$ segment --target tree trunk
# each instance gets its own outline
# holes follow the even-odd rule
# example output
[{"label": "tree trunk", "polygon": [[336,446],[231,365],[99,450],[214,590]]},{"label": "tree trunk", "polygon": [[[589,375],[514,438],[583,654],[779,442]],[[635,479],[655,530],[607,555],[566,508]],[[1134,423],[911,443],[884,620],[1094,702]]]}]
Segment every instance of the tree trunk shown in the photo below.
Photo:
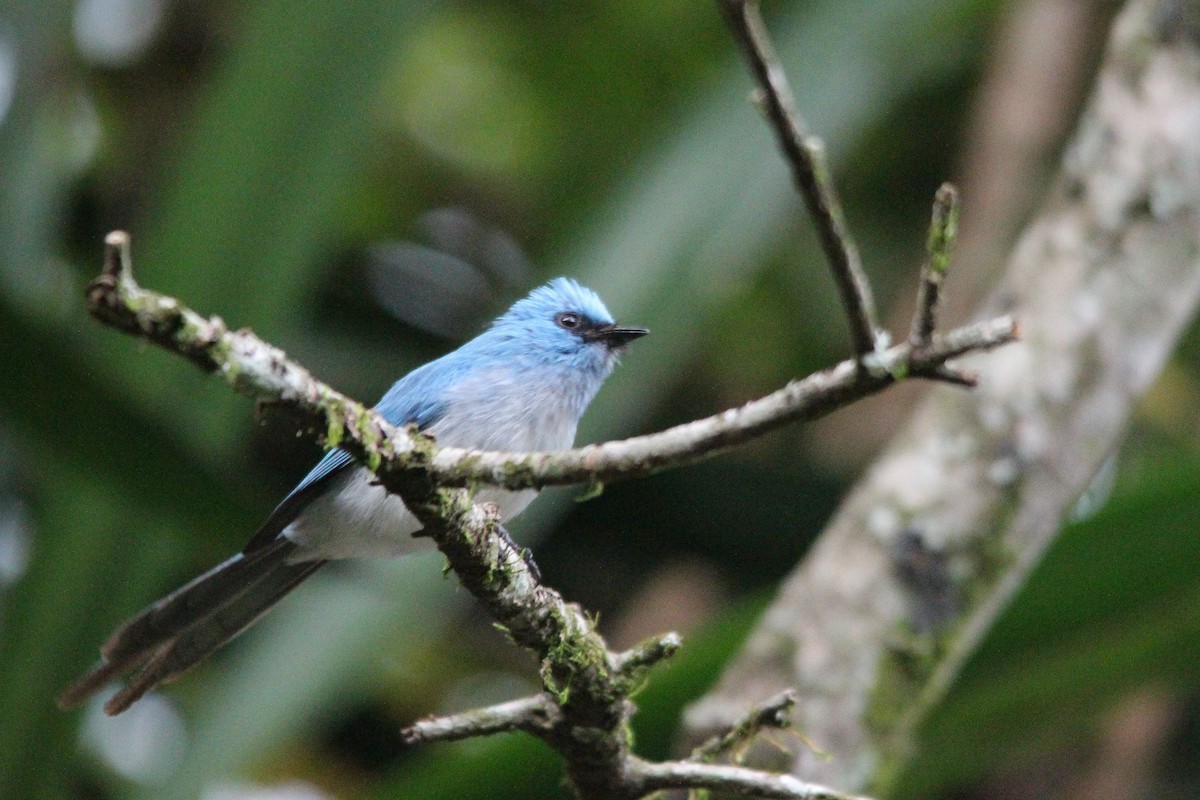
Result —
[{"label": "tree trunk", "polygon": [[1133,0],[1116,20],[1093,94],[1066,153],[1055,187],[1011,254],[1006,275],[980,314],[1013,313],[1021,326],[1022,342],[986,355],[976,392],[937,387],[843,504],[811,551],[791,576],[715,689],[688,712],[689,732],[699,738],[784,687],[799,689],[796,726],[831,757],[824,759],[801,747],[792,766],[795,776],[849,791],[884,790],[913,744],[913,729],[945,692],[965,661],[1056,536],[1077,499],[1120,442],[1133,406],[1159,371],[1200,298],[1200,3],[1190,0]]}]

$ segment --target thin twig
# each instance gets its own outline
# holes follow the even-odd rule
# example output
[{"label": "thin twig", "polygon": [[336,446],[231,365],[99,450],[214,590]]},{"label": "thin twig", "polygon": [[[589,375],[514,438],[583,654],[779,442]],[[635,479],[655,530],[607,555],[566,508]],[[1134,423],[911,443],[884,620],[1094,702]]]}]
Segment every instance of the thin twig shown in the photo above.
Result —
[{"label": "thin twig", "polygon": [[814,221],[822,247],[830,263],[840,298],[848,319],[855,358],[861,358],[875,349],[878,326],[870,286],[865,276],[857,249],[849,232],[844,213],[826,163],[823,146],[818,138],[809,133],[798,111],[783,68],[775,54],[756,2],[748,0],[721,0],[718,4],[760,87],[760,106],[776,135],[793,175],[794,182]]},{"label": "thin twig", "polygon": [[839,792],[827,787],[801,781],[790,775],[779,775],[738,766],[700,763],[693,761],[679,761],[653,764],[641,762],[634,767],[646,792],[670,789],[689,789],[700,788],[734,793],[744,796],[785,800],[863,800],[860,796]]},{"label": "thin twig", "polygon": [[543,693],[534,696],[447,716],[427,718],[416,722],[402,730],[401,735],[407,745],[457,740],[506,732],[519,731],[534,732],[548,729],[559,716],[558,709],[551,699]]},{"label": "thin twig", "polygon": [[514,488],[629,479],[700,461],[795,421],[815,419],[885,388],[901,378],[920,377],[970,385],[959,374],[941,369],[946,360],[977,351],[987,350],[1011,342],[1017,337],[1017,325],[1010,316],[964,327],[938,338],[919,355],[907,344],[896,345],[870,360],[874,367],[864,372],[856,361],[848,361],[791,383],[773,393],[721,413],[652,434],[586,446],[569,451],[550,453],[499,453],[440,448],[431,460],[431,471],[447,485],[465,485],[478,482]]},{"label": "thin twig", "polygon": [[790,712],[798,699],[795,690],[788,689],[774,696],[752,709],[741,718],[737,720],[724,732],[709,739],[692,750],[691,760],[704,762],[713,760],[730,751],[747,743],[765,728],[783,729],[791,726],[791,717]]},{"label": "thin twig", "polygon": [[610,665],[614,671],[633,676],[674,655],[682,645],[682,641],[678,633],[671,632],[650,637],[623,653],[613,654],[610,658]]},{"label": "thin twig", "polygon": [[944,182],[935,195],[927,244],[928,258],[922,268],[917,304],[909,337],[909,345],[918,350],[929,346],[936,326],[936,316],[940,299],[942,284],[949,267],[949,254],[957,233],[958,203],[958,192],[952,184]]}]

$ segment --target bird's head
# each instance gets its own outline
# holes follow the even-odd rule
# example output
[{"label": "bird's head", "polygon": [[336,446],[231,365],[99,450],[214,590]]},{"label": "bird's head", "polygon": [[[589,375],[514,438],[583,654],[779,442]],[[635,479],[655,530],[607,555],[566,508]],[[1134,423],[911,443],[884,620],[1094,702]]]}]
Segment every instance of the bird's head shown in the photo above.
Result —
[{"label": "bird's head", "polygon": [[602,379],[611,372],[622,346],[648,333],[647,328],[617,325],[596,293],[569,278],[557,278],[532,292],[495,321],[488,333],[499,349],[506,351],[515,360],[536,366]]}]

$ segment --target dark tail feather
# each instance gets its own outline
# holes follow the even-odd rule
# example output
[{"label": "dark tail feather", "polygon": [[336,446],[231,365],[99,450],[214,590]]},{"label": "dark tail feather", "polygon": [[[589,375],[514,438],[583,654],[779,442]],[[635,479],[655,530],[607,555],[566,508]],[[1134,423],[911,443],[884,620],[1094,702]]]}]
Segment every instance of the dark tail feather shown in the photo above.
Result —
[{"label": "dark tail feather", "polygon": [[116,663],[135,661],[157,645],[201,619],[222,608],[271,571],[296,550],[296,544],[281,536],[270,545],[248,555],[238,554],[155,602],[117,629],[100,648],[105,662]]},{"label": "dark tail feather", "polygon": [[151,689],[174,680],[259,619],[267,610],[324,564],[324,560],[293,564],[282,564],[240,595],[235,603],[231,603],[168,640],[154,654],[135,678],[108,701],[104,710],[111,715],[120,713]]},{"label": "dark tail feather", "polygon": [[151,688],[178,675],[241,631],[325,562],[286,563],[296,550],[296,545],[283,537],[273,543],[252,553],[237,555],[154,603],[119,628],[101,648],[102,660],[58,696],[59,707],[68,708],[77,705],[114,679],[150,659],[132,685],[113,698],[106,706],[107,713],[118,713]]}]

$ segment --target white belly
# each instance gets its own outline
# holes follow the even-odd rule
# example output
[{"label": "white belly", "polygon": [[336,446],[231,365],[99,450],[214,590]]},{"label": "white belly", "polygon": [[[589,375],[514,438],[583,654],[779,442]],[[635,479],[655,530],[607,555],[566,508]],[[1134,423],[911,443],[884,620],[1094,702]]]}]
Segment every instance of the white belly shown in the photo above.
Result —
[{"label": "white belly", "polygon": [[[303,559],[330,559],[398,556],[414,551],[422,540],[411,536],[422,526],[398,498],[374,483],[375,477],[367,470],[358,466],[339,479],[340,486],[313,500],[295,521],[283,530],[284,535],[305,547]],[[502,520],[510,520],[521,512],[538,495],[535,490],[511,491],[483,488],[473,497],[476,503],[492,502],[498,506]]]}]

